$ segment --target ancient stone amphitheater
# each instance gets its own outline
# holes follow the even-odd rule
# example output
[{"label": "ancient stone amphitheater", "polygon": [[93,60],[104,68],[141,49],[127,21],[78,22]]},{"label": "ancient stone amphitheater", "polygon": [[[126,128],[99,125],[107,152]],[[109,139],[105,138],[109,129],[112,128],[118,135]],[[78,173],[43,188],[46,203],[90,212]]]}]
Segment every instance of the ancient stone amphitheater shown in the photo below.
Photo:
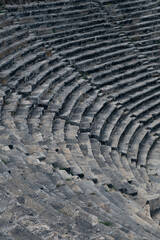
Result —
[{"label": "ancient stone amphitheater", "polygon": [[0,240],[57,240],[61,239],[72,240],[160,240],[160,235],[160,73],[160,0],[64,0],[28,3],[17,5],[3,5],[1,0],[0,11]]}]

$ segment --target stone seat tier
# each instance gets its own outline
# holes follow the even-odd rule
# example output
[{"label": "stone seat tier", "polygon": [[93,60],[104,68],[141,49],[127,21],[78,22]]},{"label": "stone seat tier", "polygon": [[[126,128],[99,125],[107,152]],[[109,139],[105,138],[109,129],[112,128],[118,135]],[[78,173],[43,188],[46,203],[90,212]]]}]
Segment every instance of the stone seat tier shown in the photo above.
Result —
[{"label": "stone seat tier", "polygon": [[[49,107],[49,110],[52,110],[54,112],[59,112],[61,108],[61,113],[60,111],[61,117],[67,118],[67,116],[69,112],[73,106],[71,105],[70,98],[72,98],[76,100],[79,95],[79,94],[83,93],[81,92],[81,88],[84,89],[90,88],[89,85],[86,85],[84,79],[78,78],[78,81],[74,82],[74,84],[68,85],[67,85],[58,93],[57,98],[52,101]],[[74,93],[75,90],[77,94],[78,92],[78,96],[77,97]],[[67,104],[66,108],[65,110],[65,106]],[[74,103],[75,102],[71,103],[74,104]],[[64,90],[65,88],[65,92]]]},{"label": "stone seat tier", "polygon": [[139,1],[135,1],[136,5],[136,6],[135,5],[135,4],[129,1],[124,2],[123,0],[121,1],[120,2],[120,6],[124,8],[122,9],[126,9],[129,8],[129,9],[133,7],[135,7],[139,6],[140,4],[140,6],[144,4],[144,6],[147,2],[144,0]]},{"label": "stone seat tier", "polygon": [[141,12],[147,10],[145,9],[149,9],[151,7],[157,7],[157,2],[148,2],[144,1],[144,5],[142,2],[136,2],[136,7],[135,5],[133,6],[130,5],[133,3],[129,2],[128,6],[124,4],[121,4],[120,2],[119,6],[121,11],[124,15],[127,13],[134,13],[138,11],[139,11],[139,6],[137,9],[137,7],[140,3],[141,7],[140,8]]},{"label": "stone seat tier", "polygon": [[[79,75],[80,74],[76,72],[72,72],[74,73],[68,76],[68,78],[65,74],[65,79],[64,79],[64,75],[60,76],[62,75],[58,74],[57,80],[59,80],[59,83],[58,81],[55,87],[55,81],[53,86],[50,86],[49,90],[46,93],[44,97],[43,95],[39,101],[39,106],[44,106],[44,108],[49,108],[49,105],[48,105],[53,99],[54,98],[61,92],[59,91],[64,91],[63,89],[64,87],[69,85],[73,83],[77,78],[78,80]],[[62,79],[63,79],[63,81],[61,81]],[[61,76],[61,79],[60,78]]]},{"label": "stone seat tier", "polygon": [[[111,153],[111,157],[114,152],[114,155],[113,156],[115,155],[116,153],[117,155],[116,159],[115,157],[116,162],[114,163],[119,164],[117,166],[120,170],[122,168],[121,163],[120,159],[119,161],[119,156],[117,152],[117,147],[116,149],[113,145],[113,148],[111,144],[111,150],[112,148]],[[110,144],[110,140],[108,136],[108,138],[106,138],[106,131],[103,132],[102,130],[103,133],[102,138],[103,136],[102,140],[104,140],[101,142],[107,142],[105,143]],[[110,135],[108,134],[112,132],[115,130],[112,130],[114,126],[114,124],[110,124],[110,128],[111,128],[109,133],[108,131],[107,134],[108,135]],[[118,124],[118,119],[117,122],[115,125]],[[107,124],[106,127],[107,130],[107,127],[109,124]],[[112,157],[112,158],[113,161],[113,157]],[[105,154],[106,156],[106,153]]]},{"label": "stone seat tier", "polygon": [[[95,182],[97,182],[97,177],[95,176],[94,175],[91,169],[91,166],[87,163],[80,150],[80,148],[76,139],[76,137],[74,134],[74,132],[77,132],[77,126],[74,126],[68,125],[64,128],[67,130],[63,130],[64,124],[65,126],[65,120],[55,119],[55,121],[53,123],[53,138],[57,144],[58,145],[60,145],[65,141],[69,148],[71,152],[73,159],[75,159],[77,164],[79,165],[78,163],[80,159],[81,163],[80,167],[84,173],[84,177],[88,179],[90,179]],[[63,127],[60,128],[60,124],[62,126],[63,124]],[[70,132],[72,131],[73,132],[71,136]]]},{"label": "stone seat tier", "polygon": [[94,84],[98,85],[99,86],[111,85],[115,83],[120,83],[120,82],[125,80],[126,79],[133,79],[133,78],[146,72],[147,71],[146,66],[137,66],[133,71],[132,68],[125,71],[123,73],[119,72],[118,72],[116,76],[112,75],[112,71],[108,78],[107,79],[108,73],[109,72],[105,71],[101,72],[101,76],[100,74],[95,74],[95,76],[93,76],[93,80]]},{"label": "stone seat tier", "polygon": [[[36,52],[37,51],[40,50],[43,46],[43,44],[37,44],[34,46],[33,44],[33,48],[32,48],[28,51],[28,48],[27,51],[29,52],[24,53],[22,54],[25,56],[24,59],[24,64],[20,59],[19,63],[18,61],[15,67],[13,64],[13,67],[9,68],[6,72],[7,72],[9,76],[12,72],[12,81],[6,81],[7,84],[10,89],[10,90],[15,91],[18,87],[19,89],[19,93],[26,94],[28,93],[26,92],[31,90],[27,89],[25,91],[24,85],[26,88],[26,84],[23,83],[31,80],[36,73],[45,66],[45,64],[52,62],[50,59],[48,62],[46,60],[42,60],[45,58],[46,54],[45,52],[40,52],[39,54],[35,55]],[[17,74],[17,71],[21,69],[25,69],[23,72],[23,74],[19,73],[16,77],[17,77],[15,80],[14,75],[15,74]],[[29,54],[31,55],[26,57],[25,55],[31,53],[30,52],[33,52],[34,54]],[[37,62],[34,66],[35,67],[29,65],[34,64],[32,63]],[[16,66],[19,64],[18,63],[23,65]],[[35,52],[35,48],[37,50]],[[6,71],[2,72],[4,73]],[[23,84],[23,88],[22,86]],[[40,46],[40,49],[39,48]],[[39,61],[41,62],[38,62]]]},{"label": "stone seat tier", "polygon": [[[91,130],[91,123],[93,126],[94,128],[94,119],[96,119],[96,117],[100,112],[103,107],[104,109],[106,105],[107,107],[106,101],[107,103],[107,98],[106,96],[101,94],[100,92],[98,96],[95,100],[90,106],[89,109],[87,109],[82,116],[81,122],[80,125],[80,131],[85,132],[90,132]],[[96,129],[96,125],[95,123],[95,127]]]},{"label": "stone seat tier", "polygon": [[[96,152],[93,150],[96,161],[102,166],[103,173],[108,177],[111,183],[107,185],[111,188],[115,188],[120,191],[123,192],[127,193],[125,194],[137,195],[137,192],[135,188],[134,190],[134,185],[132,186],[126,185],[126,183],[131,181],[132,183],[132,176],[134,180],[134,176],[131,170],[130,172],[130,175],[127,175],[125,171],[119,167],[121,164],[120,162],[114,161],[113,160],[110,154],[111,154],[108,147],[104,145],[96,145],[98,146]],[[99,151],[98,149],[99,147]]]},{"label": "stone seat tier", "polygon": [[[81,7],[82,5],[83,7],[84,3],[83,0],[77,1],[77,2],[75,1],[75,6],[70,4],[67,0],[63,1],[61,1],[49,2],[36,4],[31,4],[21,5],[21,6],[14,4],[16,5],[7,5],[6,7],[8,11],[8,12],[20,14],[21,12],[25,12],[23,13],[30,11],[28,12],[35,11],[43,11],[45,9],[51,10],[55,8],[57,12],[57,8],[62,11],[64,7],[68,7],[69,9],[73,9],[73,11],[76,7],[76,5],[78,9],[79,5],[77,6],[76,4],[79,3]],[[88,1],[87,4],[87,6],[93,6],[96,4],[91,1]]]},{"label": "stone seat tier", "polygon": [[[72,48],[80,45],[83,46],[85,46],[87,42],[87,44],[94,42],[98,42],[112,39],[112,40],[112,41],[114,45],[114,38],[113,40],[112,38],[112,35],[108,36],[109,35],[105,36],[104,35],[102,36],[98,36],[90,38],[89,38],[82,40],[82,39],[80,40],[71,42],[71,40],[69,43],[65,44],[62,45],[58,47],[59,46],[54,47],[54,49],[56,49],[58,51],[62,51],[67,49],[67,50],[72,47]],[[106,41],[107,45],[108,44],[110,43]],[[116,37],[113,34],[113,38]],[[115,44],[117,41],[118,40],[115,40]],[[95,46],[96,48],[96,45]]]},{"label": "stone seat tier", "polygon": [[1,53],[0,59],[2,60],[5,56],[7,56],[16,52],[16,50],[20,49],[25,46],[26,46],[31,43],[35,41],[35,37],[29,37],[28,39],[26,38],[28,35],[28,31],[22,36],[27,39],[24,40],[23,38],[21,41],[18,41],[7,48],[6,49],[5,47]]},{"label": "stone seat tier", "polygon": [[99,114],[95,114],[92,125],[91,126],[91,136],[93,136],[97,138],[99,138],[101,129],[101,127],[105,122],[106,120],[115,109],[116,108],[114,104],[106,103],[105,104],[101,106],[103,107],[102,108],[100,112],[99,110]]},{"label": "stone seat tier", "polygon": [[[93,131],[93,134],[90,136],[94,136],[95,138],[94,133]],[[102,118],[101,117],[101,119],[102,119]],[[103,132],[103,131],[102,130],[102,132]]]},{"label": "stone seat tier", "polygon": [[[26,28],[28,28],[33,31],[33,30],[39,32],[37,31],[43,29],[44,27],[47,32],[47,28],[51,28],[52,26],[52,32],[61,32],[62,30],[65,31],[69,30],[71,27],[72,25],[72,29],[76,29],[77,25],[77,23],[69,23],[65,25],[63,20],[59,27],[57,24],[58,23],[52,20],[43,22],[41,22],[24,24],[23,26]],[[79,31],[84,32],[84,30],[90,29],[97,30],[99,25],[101,24],[103,27],[106,26],[111,26],[105,22],[103,18],[98,20],[93,19],[91,22],[81,21],[78,24]]]},{"label": "stone seat tier", "polygon": [[[115,35],[110,28],[108,29],[102,29],[104,28],[93,31],[95,30],[89,32],[85,31],[81,33],[78,32],[82,30],[80,28],[79,31],[74,30],[74,29],[69,31],[68,29],[65,33],[64,31],[56,33],[48,34],[44,34],[46,35],[42,36],[43,41],[45,41],[49,44],[55,46],[58,44],[64,44],[68,42],[76,40],[89,38],[99,36],[103,36],[103,34],[107,33],[111,35],[107,37],[116,37]],[[118,34],[117,35],[118,37]]]},{"label": "stone seat tier", "polygon": [[20,33],[15,35],[15,37],[12,33],[12,37],[2,38],[1,41],[0,46],[1,51],[3,50],[1,48],[4,48],[12,44],[16,41],[20,40],[24,37],[26,37],[28,32],[26,31],[24,31]]},{"label": "stone seat tier", "polygon": [[[136,107],[136,106],[134,106],[129,112],[128,109],[124,109],[124,115],[123,113],[120,119],[117,123],[117,128],[115,124],[115,127],[113,131],[113,135],[112,137],[112,132],[110,137],[111,143],[115,147],[116,147],[118,143],[118,136],[120,136],[119,133],[123,133],[122,132],[125,128],[125,127],[128,123],[126,122],[131,121],[132,118],[133,120],[133,116],[135,117],[134,113],[133,113],[135,110],[137,114]],[[137,107],[143,105],[143,118],[146,118],[146,116],[144,116],[145,110],[144,112],[145,106],[148,114],[148,111],[150,115],[155,113],[159,111],[159,99],[153,103],[146,99],[146,100],[142,101],[141,102],[137,104]],[[146,103],[147,100],[147,102],[147,106],[144,105],[144,102]],[[142,111],[142,110],[138,112],[141,113]],[[142,119],[141,117],[140,119]]]},{"label": "stone seat tier", "polygon": [[13,17],[9,17],[11,18],[3,19],[1,20],[0,25],[0,29],[4,29],[6,27],[13,24]]},{"label": "stone seat tier", "polygon": [[[110,97],[115,101],[123,103],[123,99],[128,99],[133,93],[132,97],[133,99],[136,94],[138,97],[138,93],[141,92],[141,94],[145,93],[149,88],[150,90],[155,89],[155,85],[156,86],[159,87],[159,84],[157,83],[157,79],[153,78],[152,80],[150,72],[149,74],[143,73],[144,74],[140,74],[131,80],[129,84],[129,81],[122,81],[117,83],[114,88],[115,92],[109,94]],[[107,91],[107,87],[106,89],[105,86],[103,87],[104,91]],[[118,90],[122,88],[120,87],[123,87],[124,91]],[[131,88],[132,85],[132,90]],[[130,87],[129,85],[130,83]],[[154,87],[152,87],[153,85]],[[127,96],[128,94],[128,98]]]},{"label": "stone seat tier", "polygon": [[10,34],[14,34],[14,33],[19,31],[22,30],[22,26],[17,24],[15,25],[11,25],[10,27],[10,25],[5,27],[5,28],[0,30],[0,38],[6,38],[10,36]]},{"label": "stone seat tier", "polygon": [[[62,9],[52,9],[37,11],[25,12],[25,16],[23,12],[20,14],[13,15],[20,18],[20,23],[24,24],[26,23],[44,21],[54,19],[57,21],[54,21],[58,23],[58,19],[65,18],[65,19],[69,19],[72,17],[73,19],[76,18],[81,17],[81,18],[87,14],[92,14],[96,12],[96,10],[99,10],[96,5],[94,6],[95,5],[88,6],[90,5],[81,5],[80,4],[79,9],[73,7],[72,9],[68,8],[65,9],[64,7],[63,12],[61,12]],[[84,7],[84,11],[83,13],[83,9]],[[72,22],[70,19],[69,21],[70,23],[70,21]],[[56,17],[57,15],[57,19]],[[100,15],[99,16],[100,18]]]},{"label": "stone seat tier", "polygon": [[[27,85],[23,86],[19,86],[19,92],[24,95],[23,96],[28,98],[29,100],[30,98],[31,105],[34,106],[36,102],[37,103],[38,103],[40,98],[41,98],[41,95],[45,94],[45,93],[48,89],[50,85],[54,83],[55,80],[56,82],[56,75],[54,79],[53,76],[54,75],[50,73],[51,69],[53,70],[53,67],[49,69],[49,67],[47,72],[43,71],[43,74],[36,76],[36,80],[33,79],[32,82],[27,83]],[[54,66],[54,70],[56,71],[62,69],[60,68],[66,66],[63,64],[58,64]],[[48,80],[48,85],[46,81],[44,84],[43,84],[43,78],[45,78],[49,77]],[[28,110],[28,115],[27,113],[26,118],[28,118],[30,113],[30,107]],[[52,60],[56,63],[56,59],[55,56]],[[37,82],[39,81],[39,85],[41,83],[41,88],[40,89]],[[10,96],[10,99],[12,99],[12,96]],[[44,85],[44,88],[42,88],[43,85]],[[46,64],[46,61],[45,62]],[[43,65],[44,67],[44,64]]]},{"label": "stone seat tier", "polygon": [[[134,130],[132,133],[133,134],[129,141],[128,154],[128,159],[131,158],[131,161],[134,161],[139,165],[143,167],[147,166],[146,165],[147,151],[144,155],[143,153],[143,157],[139,157],[142,155],[143,151],[143,146],[144,148],[146,147],[144,143],[144,142],[150,146],[151,146],[154,141],[157,137],[156,135],[154,138],[154,135],[152,133],[155,130],[152,130],[152,125],[154,124],[149,125],[149,127],[146,127],[146,131],[145,128],[143,131],[143,125],[138,125],[136,129],[135,127]],[[119,146],[120,148],[120,142],[122,146],[122,142],[123,144],[122,137],[125,131],[121,134]],[[157,125],[155,121],[154,125],[156,130],[158,126],[159,128],[158,119],[157,121]],[[148,131],[150,129],[151,129],[151,133],[152,135],[150,135]],[[124,149],[119,150],[123,152],[124,152]],[[133,153],[137,155],[136,156],[134,155],[133,157]],[[141,160],[144,159],[143,161]],[[137,140],[138,138],[138,142]],[[134,147],[134,151],[133,149]],[[142,150],[142,154],[141,152]],[[128,125],[129,127],[129,124]],[[136,127],[136,124],[135,125]],[[130,128],[131,130],[131,127]],[[140,141],[142,142],[139,142]]]},{"label": "stone seat tier", "polygon": [[[21,61],[23,60],[21,59],[15,63],[12,62],[12,66],[11,67],[7,66],[8,68],[6,70],[2,71],[3,76],[6,81],[7,85],[10,85],[11,88],[12,82],[14,82],[14,77],[17,77],[18,75],[19,79],[15,79],[16,82],[20,82],[22,81],[21,79],[22,75],[20,74],[21,70],[25,69],[24,70],[24,74],[25,76],[26,68],[30,66],[29,65],[33,64],[32,65],[39,61],[39,62],[43,60],[44,60],[45,56],[46,56],[46,52],[44,51],[42,51],[38,53],[34,52],[35,53],[28,55],[30,56],[25,57],[25,62]],[[6,79],[10,79],[11,76],[12,77],[11,81],[10,81]],[[8,62],[5,63],[8,65]],[[12,58],[11,61],[13,61]]]},{"label": "stone seat tier", "polygon": [[1,224],[0,239],[68,239],[104,239],[108,240],[149,239],[158,240],[160,235],[159,226],[159,195],[160,191],[159,182],[159,138],[160,134],[159,113],[159,43],[159,4],[156,0],[124,1],[105,0],[93,1],[65,0],[51,1],[46,2],[15,5],[7,5],[4,14],[0,15],[0,145],[0,182],[2,186],[0,190],[1,205],[0,210]]},{"label": "stone seat tier", "polygon": [[[125,25],[130,24],[132,24],[134,21],[139,20],[139,22],[144,22],[149,20],[153,20],[159,17],[160,8],[156,5],[150,5],[151,10],[150,10],[148,11],[147,9],[143,11],[143,13],[142,15],[142,11],[138,11],[138,8],[136,12],[133,12],[128,15],[128,19],[127,17],[126,19],[127,15],[124,15],[122,20],[121,23],[121,24]],[[150,13],[148,12],[150,11]]]},{"label": "stone seat tier", "polygon": [[[65,143],[61,144],[57,143],[53,140],[52,128],[54,127],[55,129],[55,126],[52,126],[54,120],[55,114],[54,114],[48,110],[47,109],[41,119],[41,127],[40,127],[43,137],[45,143],[47,144],[48,148],[48,154],[45,161],[52,164],[54,168],[55,167],[58,167],[70,172],[73,175],[77,175],[81,178],[85,177],[84,176],[83,172],[80,168],[75,162],[68,148],[67,148]],[[56,157],[53,156],[53,153],[57,154],[56,155]],[[57,151],[58,153],[58,154],[56,153]]]},{"label": "stone seat tier", "polygon": [[151,149],[153,144],[155,144],[156,140],[157,142],[158,137],[153,135],[152,133],[150,134],[146,134],[144,138],[142,140],[139,146],[139,149],[137,157],[138,162],[138,166],[139,165],[143,167],[147,167],[148,153],[149,155],[150,149]]},{"label": "stone seat tier", "polygon": [[[69,58],[74,56],[80,54],[79,59],[81,59],[81,61],[87,59],[88,56],[88,59],[93,57],[96,54],[96,50],[99,50],[98,56],[102,53],[107,53],[107,49],[109,53],[109,46],[108,48],[104,47],[106,43],[106,42],[101,41],[103,42],[91,44],[89,46],[83,47],[78,47],[74,49],[68,50],[61,52],[61,55],[66,58]],[[110,50],[114,51],[122,49],[127,49],[127,46],[129,49],[129,45],[120,41],[121,44],[118,45],[119,41],[115,41],[111,47],[110,45]],[[86,53],[82,55],[82,53],[84,52]],[[84,57],[82,59],[81,55],[82,56]],[[94,49],[95,51],[93,51]]]},{"label": "stone seat tier", "polygon": [[[93,74],[95,72],[102,71],[102,69],[109,68],[114,68],[114,65],[116,68],[116,65],[124,64],[124,65],[128,62],[134,60],[132,61],[136,61],[137,56],[135,55],[131,55],[122,57],[127,53],[121,52],[116,52],[111,55],[111,54],[102,55],[96,59],[92,60],[87,60],[82,63],[77,63],[77,66],[82,69],[84,69],[82,70],[88,74]],[[120,56],[122,54],[121,60],[117,59],[119,58],[116,59],[116,56]],[[108,61],[111,59],[109,58],[113,58],[113,59],[112,63]],[[83,65],[86,65],[87,63],[87,66],[83,67]],[[115,58],[114,60],[114,56],[115,54]],[[113,71],[115,70],[117,69],[113,69]],[[92,69],[91,67],[92,65]],[[127,69],[127,66],[126,67]]]},{"label": "stone seat tier", "polygon": [[81,67],[82,63],[83,62],[85,63],[83,64],[90,62],[95,55],[97,56],[97,60],[100,61],[102,61],[99,59],[103,59],[103,55],[104,57],[104,61],[106,57],[106,60],[116,59],[119,56],[127,54],[130,50],[132,53],[132,49],[126,48],[126,46],[121,45],[121,47],[117,46],[113,46],[113,49],[112,47],[109,49],[112,49],[112,53],[110,53],[108,48],[99,48],[99,52],[98,50],[94,52],[92,51],[88,51],[84,53],[86,54],[80,54],[79,56],[71,57],[69,58],[71,62],[75,62],[79,67],[79,62]]},{"label": "stone seat tier", "polygon": [[90,107],[90,106],[96,99],[98,95],[99,90],[98,92],[98,90],[93,91],[91,88],[91,92],[86,95],[85,98],[81,99],[83,100],[78,103],[80,104],[77,104],[76,108],[74,108],[70,116],[70,119],[69,120],[71,124],[80,125],[82,117],[85,111],[86,113]]},{"label": "stone seat tier", "polygon": [[[139,93],[132,93],[132,96],[129,96],[129,99],[128,97],[123,99],[124,98],[119,99],[119,101],[117,101],[118,106],[119,105],[123,105],[125,108],[129,109],[133,107],[133,112],[134,110],[138,111],[138,107],[144,102],[143,99],[143,98],[146,99],[147,102],[154,99],[158,98],[158,96],[159,86],[155,86],[157,87],[150,87],[150,89],[144,89],[144,91],[140,90],[142,91]],[[114,98],[115,103],[118,97],[117,95],[117,98]],[[135,104],[135,108],[134,106]]]}]

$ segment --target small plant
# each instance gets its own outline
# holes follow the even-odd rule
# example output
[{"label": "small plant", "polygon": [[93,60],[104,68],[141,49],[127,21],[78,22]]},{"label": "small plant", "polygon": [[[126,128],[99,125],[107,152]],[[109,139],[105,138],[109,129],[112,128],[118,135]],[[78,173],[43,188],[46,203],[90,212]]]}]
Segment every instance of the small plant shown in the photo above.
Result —
[{"label": "small plant", "polygon": [[90,201],[88,204],[88,207],[92,207],[93,205]]},{"label": "small plant", "polygon": [[60,166],[56,167],[60,170],[64,170],[64,168]]},{"label": "small plant", "polygon": [[67,178],[66,181],[71,181],[71,178]]},{"label": "small plant", "polygon": [[113,223],[108,221],[100,221],[98,222],[106,226],[112,226]]},{"label": "small plant", "polygon": [[5,78],[1,79],[0,78],[0,83],[3,85],[5,85],[7,81],[6,80]]},{"label": "small plant", "polygon": [[0,13],[4,13],[5,11],[2,9],[0,9]]},{"label": "small plant", "polygon": [[49,49],[46,53],[47,57],[50,57],[52,55],[52,51],[50,50]]},{"label": "small plant", "polygon": [[86,75],[84,74],[83,73],[82,77],[85,81],[86,80],[88,79]]},{"label": "small plant", "polygon": [[117,191],[117,188],[114,186],[112,186],[112,189],[116,191]]},{"label": "small plant", "polygon": [[107,6],[112,5],[110,4],[112,3],[108,2],[104,4]]},{"label": "small plant", "polygon": [[54,29],[51,30],[53,31],[51,32],[56,33],[56,30]]},{"label": "small plant", "polygon": [[5,12],[5,8],[4,5],[0,5],[0,13],[4,13]]},{"label": "small plant", "polygon": [[7,162],[5,159],[1,159],[1,160],[6,166]]},{"label": "small plant", "polygon": [[135,42],[139,40],[141,40],[137,37],[133,37],[135,38],[131,38],[131,42]]},{"label": "small plant", "polygon": [[91,195],[98,195],[94,192],[93,192],[91,193],[89,194]]}]

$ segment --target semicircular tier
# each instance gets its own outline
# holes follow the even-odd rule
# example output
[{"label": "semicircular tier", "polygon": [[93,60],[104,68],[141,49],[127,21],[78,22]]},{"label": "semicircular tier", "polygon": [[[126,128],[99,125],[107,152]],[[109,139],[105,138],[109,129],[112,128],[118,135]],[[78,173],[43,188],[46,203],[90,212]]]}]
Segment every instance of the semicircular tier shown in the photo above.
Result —
[{"label": "semicircular tier", "polygon": [[21,5],[8,5],[4,8],[0,7],[0,184],[0,240],[32,239],[37,240],[70,239],[139,240],[160,240],[160,163],[160,75],[159,68],[160,54],[159,50],[160,34],[160,2],[156,0],[125,1],[107,0],[59,0]]}]

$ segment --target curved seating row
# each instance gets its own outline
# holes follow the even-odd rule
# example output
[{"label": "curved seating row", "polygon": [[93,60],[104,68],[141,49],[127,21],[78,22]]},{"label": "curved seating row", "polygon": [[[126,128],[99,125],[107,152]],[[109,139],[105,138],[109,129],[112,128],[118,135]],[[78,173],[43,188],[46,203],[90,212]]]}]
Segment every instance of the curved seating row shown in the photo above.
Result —
[{"label": "curved seating row", "polygon": [[159,217],[160,190],[159,185],[159,119],[159,42],[158,38],[159,18],[159,3],[155,0],[150,1],[144,0],[134,2],[129,0],[114,1],[89,0],[85,2],[76,0],[60,0],[22,5],[7,5],[5,13],[1,15],[0,32],[0,179],[2,185],[0,191],[2,202],[0,207],[1,221],[0,239],[43,239],[47,240],[56,239],[94,239],[121,240],[160,239]]}]

